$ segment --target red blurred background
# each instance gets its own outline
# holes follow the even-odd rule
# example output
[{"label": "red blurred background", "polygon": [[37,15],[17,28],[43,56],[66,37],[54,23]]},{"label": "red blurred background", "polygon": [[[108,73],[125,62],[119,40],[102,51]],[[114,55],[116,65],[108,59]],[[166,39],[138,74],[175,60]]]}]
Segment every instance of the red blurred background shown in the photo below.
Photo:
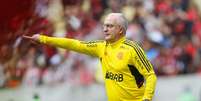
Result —
[{"label": "red blurred background", "polygon": [[32,15],[34,10],[34,0],[6,0],[2,1],[1,0],[0,7],[0,13],[1,11],[0,20],[0,33],[1,37],[0,46],[1,46],[6,43],[12,43],[12,42],[15,38],[19,36],[20,33],[16,34],[16,31],[22,27],[23,22],[24,22],[29,19]]}]

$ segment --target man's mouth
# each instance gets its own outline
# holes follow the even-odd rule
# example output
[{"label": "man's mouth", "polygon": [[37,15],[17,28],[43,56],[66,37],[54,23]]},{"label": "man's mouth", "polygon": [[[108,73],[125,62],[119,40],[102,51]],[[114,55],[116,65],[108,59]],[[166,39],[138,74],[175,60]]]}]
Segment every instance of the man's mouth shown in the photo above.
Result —
[{"label": "man's mouth", "polygon": [[107,33],[103,35],[108,36],[111,34]]}]

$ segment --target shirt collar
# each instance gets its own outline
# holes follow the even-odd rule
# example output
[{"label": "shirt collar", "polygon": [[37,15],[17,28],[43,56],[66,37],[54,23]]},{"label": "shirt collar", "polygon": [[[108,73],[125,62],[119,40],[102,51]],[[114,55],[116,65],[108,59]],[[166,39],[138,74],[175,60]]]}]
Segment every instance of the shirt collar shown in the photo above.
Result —
[{"label": "shirt collar", "polygon": [[111,45],[113,47],[117,46],[121,43],[125,41],[126,37],[124,36],[122,37],[115,42],[113,43],[109,43],[109,45]]}]

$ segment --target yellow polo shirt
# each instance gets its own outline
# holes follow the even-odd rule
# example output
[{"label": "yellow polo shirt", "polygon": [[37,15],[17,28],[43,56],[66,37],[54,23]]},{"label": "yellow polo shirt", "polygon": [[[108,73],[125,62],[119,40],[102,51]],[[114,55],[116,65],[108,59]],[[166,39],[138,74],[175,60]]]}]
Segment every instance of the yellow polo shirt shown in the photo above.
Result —
[{"label": "yellow polo shirt", "polygon": [[154,94],[155,87],[157,79],[152,66],[151,64],[146,57],[141,47],[136,43],[126,39],[127,38],[123,37],[113,44],[107,43],[104,41],[81,41],[73,39],[65,38],[47,37],[49,36],[40,35],[39,39],[40,43],[46,44],[70,50],[89,55],[94,56],[99,58],[102,65],[102,67],[105,83],[106,91],[108,99],[108,101],[141,101],[144,99],[149,99],[151,100]]}]

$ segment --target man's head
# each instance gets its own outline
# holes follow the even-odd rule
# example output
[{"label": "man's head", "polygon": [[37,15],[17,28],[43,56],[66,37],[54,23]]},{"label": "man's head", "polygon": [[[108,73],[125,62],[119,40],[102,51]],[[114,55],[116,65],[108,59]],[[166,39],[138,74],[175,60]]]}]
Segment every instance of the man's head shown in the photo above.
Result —
[{"label": "man's head", "polygon": [[120,13],[111,13],[107,15],[104,21],[103,29],[104,33],[105,40],[108,42],[112,42],[111,43],[116,41],[120,38],[124,36],[126,33],[127,28],[128,24],[128,23],[125,17]]}]

